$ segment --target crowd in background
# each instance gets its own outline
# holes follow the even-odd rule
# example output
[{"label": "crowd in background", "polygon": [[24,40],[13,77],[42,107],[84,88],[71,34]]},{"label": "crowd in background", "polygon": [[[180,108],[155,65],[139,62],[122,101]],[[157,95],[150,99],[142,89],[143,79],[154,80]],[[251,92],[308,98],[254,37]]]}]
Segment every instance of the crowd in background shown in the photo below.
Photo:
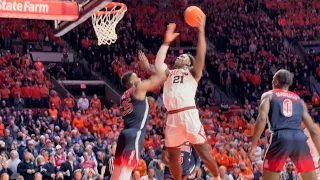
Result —
[{"label": "crowd in background", "polygon": [[[225,180],[233,180],[235,176],[247,179],[260,179],[263,166],[263,155],[268,142],[263,136],[260,140],[254,161],[249,160],[247,154],[255,125],[260,95],[270,88],[272,76],[279,68],[285,68],[294,73],[295,80],[291,89],[309,103],[312,117],[320,124],[320,116],[316,107],[320,106],[320,96],[310,93],[309,78],[312,74],[320,78],[320,66],[316,67],[313,63],[319,64],[319,55],[310,52],[308,57],[311,61],[305,63],[288,47],[282,34],[263,10],[260,4],[248,0],[214,1],[201,0],[192,2],[200,6],[207,14],[207,29],[208,47],[206,71],[199,85],[196,100],[200,113],[200,117],[212,149],[211,153],[216,159],[219,166],[220,177]],[[82,97],[77,100],[68,95],[65,99],[61,99],[43,73],[45,69],[39,58],[34,61],[30,52],[20,55],[14,51],[2,53],[0,60],[1,103],[0,108],[0,178],[24,179],[109,179],[112,172],[117,138],[124,124],[118,106],[112,103],[103,105],[96,95],[90,101],[83,92]],[[161,10],[163,6],[152,4],[146,6],[136,1],[128,1],[129,11],[118,25],[118,42],[112,45],[98,47],[95,41],[95,35],[90,21],[85,22],[64,37],[67,42],[71,44],[81,58],[89,59],[91,69],[102,73],[120,88],[119,80],[123,73],[130,70],[135,72],[144,79],[150,76],[139,67],[136,55],[137,49],[143,49],[151,63],[153,63],[157,49],[161,43],[167,22],[175,22],[181,35],[172,46],[196,46],[195,30],[187,27],[180,16],[185,8],[182,1],[175,1],[166,7],[166,11]],[[164,166],[161,162],[161,150],[163,146],[164,126],[167,115],[160,96],[149,97],[151,121],[147,126],[143,152],[138,165],[134,170],[132,179],[136,180],[142,177],[159,180],[163,177]],[[15,21],[1,21],[1,33],[0,44],[2,49],[13,41],[21,39],[39,42],[39,48],[44,41],[52,40],[58,52],[64,41],[58,38],[54,38],[46,23],[41,21]],[[213,83],[222,88],[228,95],[237,97],[241,101],[230,104],[215,104]],[[209,179],[213,177],[202,164],[196,174],[197,178]],[[292,173],[296,176],[293,164],[288,160],[281,177]],[[165,61],[171,68],[178,53],[170,50]],[[70,71],[67,70],[59,74],[60,79],[64,79]],[[160,86],[153,94],[161,93]]]},{"label": "crowd in background", "polygon": [[319,36],[320,26],[319,27],[320,19],[318,16],[320,7],[320,2],[317,0],[301,0],[285,1],[269,0],[265,0],[266,7],[271,11],[269,12],[276,16],[277,24],[283,28],[284,34],[290,38],[295,38],[295,39],[307,41],[312,40],[318,40]]}]

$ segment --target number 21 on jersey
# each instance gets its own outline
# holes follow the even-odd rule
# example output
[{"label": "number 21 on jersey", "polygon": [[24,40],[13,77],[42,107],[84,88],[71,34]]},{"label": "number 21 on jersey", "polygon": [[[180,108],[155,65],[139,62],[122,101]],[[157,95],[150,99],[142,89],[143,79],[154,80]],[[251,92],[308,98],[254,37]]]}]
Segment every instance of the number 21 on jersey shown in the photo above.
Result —
[{"label": "number 21 on jersey", "polygon": [[173,78],[173,82],[174,84],[177,83],[183,83],[184,77],[185,76],[174,76]]},{"label": "number 21 on jersey", "polygon": [[292,112],[293,106],[292,101],[289,99],[285,99],[283,102],[283,115],[287,117],[291,117],[292,116]]}]

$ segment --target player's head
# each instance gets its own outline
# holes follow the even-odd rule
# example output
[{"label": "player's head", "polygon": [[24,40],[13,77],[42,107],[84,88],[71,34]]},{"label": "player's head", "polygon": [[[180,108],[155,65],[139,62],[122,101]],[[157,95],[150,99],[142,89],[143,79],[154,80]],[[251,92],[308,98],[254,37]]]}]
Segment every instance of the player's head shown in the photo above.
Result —
[{"label": "player's head", "polygon": [[287,70],[283,69],[281,69],[277,71],[273,77],[272,85],[273,89],[283,89],[288,90],[291,85],[292,85],[293,79],[293,74]]},{"label": "player's head", "polygon": [[192,55],[188,54],[181,54],[181,55],[177,57],[175,62],[174,66],[177,68],[192,67],[194,62],[194,57]]},{"label": "player's head", "polygon": [[137,75],[137,74],[132,72],[128,72],[126,73],[122,76],[121,81],[122,85],[128,88],[132,88],[133,86],[137,86],[141,81],[141,80]]}]

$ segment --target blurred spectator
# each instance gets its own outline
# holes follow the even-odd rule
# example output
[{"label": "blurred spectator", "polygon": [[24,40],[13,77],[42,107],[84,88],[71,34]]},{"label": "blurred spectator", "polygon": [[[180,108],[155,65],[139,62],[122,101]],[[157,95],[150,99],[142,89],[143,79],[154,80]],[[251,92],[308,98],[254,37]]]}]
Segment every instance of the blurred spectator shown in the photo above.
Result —
[{"label": "blurred spectator", "polygon": [[19,163],[17,168],[17,172],[24,177],[25,180],[33,180],[36,172],[36,168],[34,164],[33,163],[33,158],[34,158],[31,153],[27,152],[25,152],[24,155],[24,160]]},{"label": "blurred spectator", "polygon": [[13,149],[10,153],[10,158],[7,162],[11,171],[12,171],[12,176],[11,174],[10,179],[16,179],[19,175],[17,171],[17,169],[18,165],[21,161],[18,156],[18,152],[14,150]]},{"label": "blurred spectator", "polygon": [[[67,158],[67,160],[62,163],[60,169],[61,172],[63,173],[64,177],[65,180],[71,180],[74,179],[72,178],[77,179],[75,178],[76,170],[80,170],[80,174],[81,172],[79,164],[73,161],[74,157],[73,153],[71,152],[69,152]],[[81,178],[81,175],[80,176]]]},{"label": "blurred spectator", "polygon": [[82,95],[81,99],[80,97],[77,103],[77,105],[78,109],[82,110],[86,110],[88,109],[90,104],[89,105],[89,101],[86,97],[85,93],[83,91]]},{"label": "blurred spectator", "polygon": [[224,166],[220,166],[219,169],[219,175],[221,180],[233,180],[233,178],[227,174],[227,168]]},{"label": "blurred spectator", "polygon": [[132,176],[132,180],[140,180],[140,175],[139,171],[134,171]]},{"label": "blurred spectator", "polygon": [[69,92],[66,96],[66,97],[63,102],[64,107],[66,107],[70,109],[74,109],[73,108],[75,104],[74,99],[70,96]]},{"label": "blurred spectator", "polygon": [[258,161],[257,160],[255,167],[256,165],[256,170],[254,172],[254,180],[260,180],[262,178],[263,168],[263,164],[264,164],[262,160]]},{"label": "blurred spectator", "polygon": [[148,174],[144,176],[141,177],[140,180],[156,180],[154,177],[154,169],[153,168],[149,168],[148,170]]},{"label": "blurred spectator", "polygon": [[285,180],[290,179],[295,180],[299,180],[299,177],[295,171],[295,167],[293,163],[292,162],[288,162],[285,166],[285,170],[281,171],[280,176],[280,180]]},{"label": "blurred spectator", "polygon": [[49,161],[45,163],[42,167],[43,171],[40,171],[43,176],[43,180],[50,180],[55,179],[56,175],[58,171],[58,169],[56,169],[60,167],[56,167],[55,162],[55,157],[52,153],[49,157]]},{"label": "blurred spectator", "polygon": [[21,93],[17,94],[17,97],[14,101],[14,105],[15,109],[19,111],[23,111],[23,109],[25,105],[24,99],[20,97],[22,96],[19,94]]}]

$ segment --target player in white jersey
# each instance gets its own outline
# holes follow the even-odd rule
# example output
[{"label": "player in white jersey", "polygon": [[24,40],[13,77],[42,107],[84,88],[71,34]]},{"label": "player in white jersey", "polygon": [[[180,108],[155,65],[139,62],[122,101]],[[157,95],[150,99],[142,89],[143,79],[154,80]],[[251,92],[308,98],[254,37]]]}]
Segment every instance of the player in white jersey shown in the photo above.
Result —
[{"label": "player in white jersey", "polygon": [[[169,70],[167,66],[164,62],[170,43],[180,34],[174,33],[176,25],[174,24],[169,24],[165,37],[164,43],[158,51],[155,63],[155,69],[160,72],[166,72],[167,76],[167,79],[164,84],[163,95],[164,104],[168,112],[165,134],[165,142],[168,154],[170,160],[169,164],[170,172],[175,180],[181,180],[182,176],[180,160],[180,147],[186,142],[192,143],[197,153],[212,173],[217,180],[218,178],[218,167],[215,160],[210,153],[210,147],[207,142],[204,130],[199,118],[199,114],[195,104],[195,96],[199,80],[201,79],[203,69],[204,69],[206,51],[205,32],[205,16],[198,28],[198,44],[196,58],[188,54],[183,54],[176,58],[174,70]],[[145,69],[152,73],[152,68],[146,60],[140,59],[143,62]]]},{"label": "player in white jersey", "polygon": [[[316,167],[316,172],[317,180],[320,180],[320,171],[319,167],[320,163],[320,157],[319,152],[318,152],[316,147],[311,138],[310,133],[304,124],[302,122],[302,128],[305,134],[308,138],[307,143],[309,147],[311,155],[312,155],[315,167]],[[320,132],[320,128],[318,125],[318,129]]]}]

